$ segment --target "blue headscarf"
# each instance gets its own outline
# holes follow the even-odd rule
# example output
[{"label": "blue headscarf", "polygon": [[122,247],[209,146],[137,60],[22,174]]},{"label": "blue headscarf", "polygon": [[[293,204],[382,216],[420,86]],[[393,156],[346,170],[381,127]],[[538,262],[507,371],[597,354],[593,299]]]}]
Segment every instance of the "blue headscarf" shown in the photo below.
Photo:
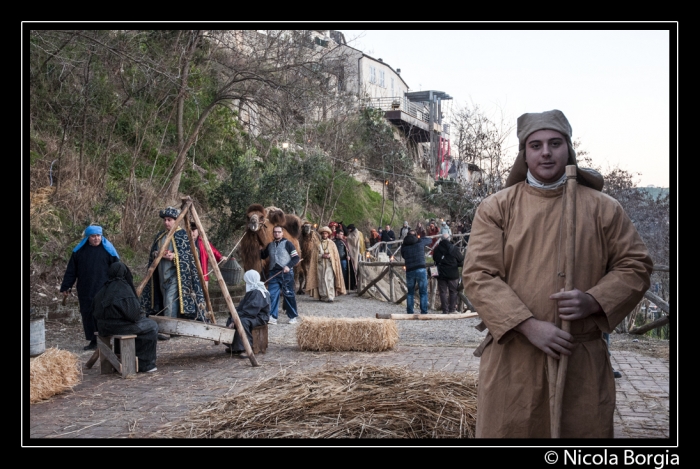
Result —
[{"label": "blue headscarf", "polygon": [[[84,237],[73,250],[74,253],[84,246],[88,239],[90,235],[94,235],[97,234],[102,235],[102,227],[97,225],[90,225],[85,229],[84,233]],[[117,252],[112,243],[107,240],[106,237],[102,236],[102,245],[109,254],[118,258],[120,257]]]}]

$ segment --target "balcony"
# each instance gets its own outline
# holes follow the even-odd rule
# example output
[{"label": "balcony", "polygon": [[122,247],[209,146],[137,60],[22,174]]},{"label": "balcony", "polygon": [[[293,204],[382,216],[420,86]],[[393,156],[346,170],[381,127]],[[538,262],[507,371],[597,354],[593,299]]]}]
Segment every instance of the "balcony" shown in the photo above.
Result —
[{"label": "balcony", "polygon": [[[417,142],[430,142],[429,124],[430,118],[428,104],[418,103],[410,101],[405,97],[386,97],[384,98],[367,98],[364,102],[364,106],[382,110],[385,114],[385,118],[398,128],[402,129],[405,135]],[[449,125],[441,125],[434,121],[433,126],[433,131],[442,134],[449,134]]]}]

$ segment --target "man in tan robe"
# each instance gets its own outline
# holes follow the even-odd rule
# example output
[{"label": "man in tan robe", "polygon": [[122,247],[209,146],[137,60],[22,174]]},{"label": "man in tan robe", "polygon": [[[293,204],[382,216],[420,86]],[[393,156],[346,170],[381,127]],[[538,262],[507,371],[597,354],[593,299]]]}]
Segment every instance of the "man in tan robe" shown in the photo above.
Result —
[{"label": "man in tan robe", "polygon": [[317,261],[318,273],[318,288],[314,296],[325,302],[333,302],[335,297],[346,293],[340,260],[338,252],[334,242],[330,239],[331,229],[327,227],[323,227],[319,229],[322,239],[318,247]]},{"label": "man in tan robe", "polygon": [[359,230],[355,228],[354,224],[349,224],[347,228],[348,232],[347,239],[349,255],[349,260],[350,290],[355,290],[357,287],[357,270],[360,259],[364,255],[366,250],[364,236]]},{"label": "man in tan robe", "polygon": [[[577,163],[571,143],[571,127],[562,112],[556,110],[535,114],[523,114],[518,120],[519,153],[504,189],[485,199],[476,212],[463,271],[465,291],[488,330],[488,335],[474,354],[480,357],[476,436],[488,438],[547,438],[551,436],[547,356],[558,359],[564,354],[568,356],[568,369],[563,395],[561,438],[612,438],[615,391],[613,372],[602,332],[611,332],[638,303],[649,286],[652,263],[645,246],[631,221],[617,201],[601,193],[603,177],[591,170],[577,167],[575,265],[574,290],[564,292],[565,252],[565,228],[562,222],[565,204],[565,165]],[[571,321],[570,334],[554,325],[557,313],[562,320]]]}]

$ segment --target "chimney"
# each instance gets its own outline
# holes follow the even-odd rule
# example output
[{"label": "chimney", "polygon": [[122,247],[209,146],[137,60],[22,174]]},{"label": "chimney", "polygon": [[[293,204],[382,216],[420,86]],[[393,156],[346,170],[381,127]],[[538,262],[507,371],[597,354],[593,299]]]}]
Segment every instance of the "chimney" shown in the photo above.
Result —
[{"label": "chimney", "polygon": [[396,71],[397,74],[400,74],[401,73],[401,69],[399,68],[397,68]]},{"label": "chimney", "polygon": [[378,61],[383,63],[383,59],[382,58],[378,58]]}]

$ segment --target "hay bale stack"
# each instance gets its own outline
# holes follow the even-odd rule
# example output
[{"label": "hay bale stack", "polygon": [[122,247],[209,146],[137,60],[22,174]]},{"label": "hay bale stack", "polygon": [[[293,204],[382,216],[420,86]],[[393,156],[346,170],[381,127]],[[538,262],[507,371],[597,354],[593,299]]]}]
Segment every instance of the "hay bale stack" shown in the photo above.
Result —
[{"label": "hay bale stack", "polygon": [[312,317],[303,317],[296,331],[297,342],[301,350],[318,351],[346,351],[377,352],[393,348],[399,340],[398,331],[394,320],[380,320],[372,318],[340,318]]},{"label": "hay bale stack", "polygon": [[53,348],[49,348],[44,353],[37,357],[30,360],[30,403],[32,404],[48,398],[54,395],[65,391],[71,389],[81,381],[81,370],[78,364],[78,356],[70,352]]},{"label": "hay bale stack", "polygon": [[242,393],[228,395],[194,409],[183,421],[171,422],[149,436],[155,438],[359,438],[474,438],[476,418],[477,379],[473,374],[413,371],[403,367],[387,367],[360,365],[350,365],[342,368],[326,368],[313,372],[281,373],[246,389]]}]

